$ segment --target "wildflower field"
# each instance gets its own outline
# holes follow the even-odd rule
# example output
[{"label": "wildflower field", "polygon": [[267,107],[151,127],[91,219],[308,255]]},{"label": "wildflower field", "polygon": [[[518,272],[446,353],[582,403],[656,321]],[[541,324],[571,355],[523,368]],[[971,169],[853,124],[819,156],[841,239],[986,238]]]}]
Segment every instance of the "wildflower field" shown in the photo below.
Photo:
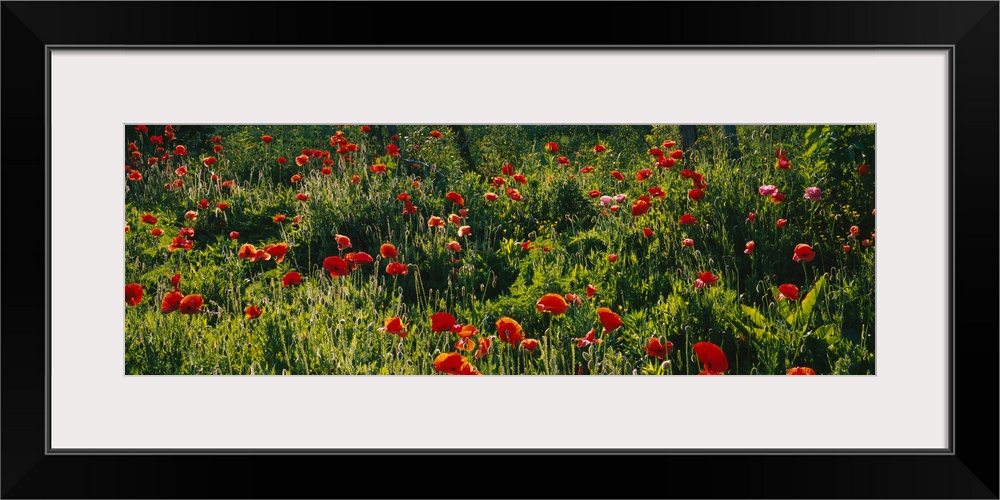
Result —
[{"label": "wildflower field", "polygon": [[360,374],[697,375],[875,374],[875,127],[871,125],[764,126],[588,125],[350,125],[286,126],[128,125],[124,129],[125,249],[125,365],[127,374]]}]

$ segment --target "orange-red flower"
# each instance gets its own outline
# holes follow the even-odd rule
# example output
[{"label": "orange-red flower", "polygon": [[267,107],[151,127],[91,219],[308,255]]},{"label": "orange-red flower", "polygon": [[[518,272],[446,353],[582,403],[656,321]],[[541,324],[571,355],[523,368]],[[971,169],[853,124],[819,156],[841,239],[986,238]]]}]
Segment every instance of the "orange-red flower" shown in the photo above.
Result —
[{"label": "orange-red flower", "polygon": [[175,236],[168,247],[168,251],[172,252],[179,249],[183,249],[189,252],[193,247],[193,241],[189,240],[182,236]]},{"label": "orange-red flower", "polygon": [[612,332],[623,324],[619,316],[610,309],[606,307],[601,307],[596,310],[599,317],[599,319],[604,329],[603,332],[606,333]]},{"label": "orange-red flower", "polygon": [[370,166],[369,170],[373,173],[385,173],[387,169],[387,168],[386,164],[381,163],[377,163]]},{"label": "orange-red flower", "polygon": [[228,203],[217,203],[216,206],[216,208],[223,211],[228,209],[230,206],[230,204]]},{"label": "orange-red flower", "polygon": [[262,138],[263,142],[268,143],[270,143],[273,139],[273,137],[269,135],[263,135]]},{"label": "orange-red flower", "polygon": [[384,326],[377,330],[397,335],[404,339],[409,334],[405,330],[408,326],[402,322],[400,318],[395,316],[385,320]]},{"label": "orange-red flower", "polygon": [[581,305],[581,301],[578,295],[577,294],[567,293],[565,296],[566,301],[571,304],[576,304],[574,305],[580,306]]},{"label": "orange-red flower", "polygon": [[150,214],[144,214],[142,217],[142,222],[149,224],[155,224],[158,220],[156,217]]},{"label": "orange-red flower", "polygon": [[132,170],[130,169],[128,176],[130,180],[137,181],[143,180],[142,179],[142,175],[140,171],[136,170]]},{"label": "orange-red flower", "polygon": [[491,342],[489,338],[485,337],[481,337],[478,341],[479,348],[476,354],[475,353],[475,358],[478,359],[488,355]]},{"label": "orange-red flower", "polygon": [[514,167],[511,163],[507,163],[502,167],[501,171],[503,175],[513,175],[514,173]]},{"label": "orange-red flower", "polygon": [[573,338],[577,341],[577,348],[584,348],[590,345],[595,344],[600,344],[601,340],[595,338],[595,331],[592,327],[587,334],[582,338]]},{"label": "orange-red flower", "polygon": [[554,153],[558,151],[559,147],[557,143],[553,142],[548,142],[545,146],[545,150],[550,153]]},{"label": "orange-red flower", "polygon": [[488,201],[495,201],[500,197],[495,193],[491,192],[487,192],[486,194],[485,192],[484,198]]},{"label": "orange-red flower", "polygon": [[816,372],[812,368],[806,367],[794,367],[789,369],[786,373],[786,375],[816,375]]},{"label": "orange-red flower", "polygon": [[202,296],[198,294],[192,294],[183,297],[178,304],[178,311],[182,314],[193,314],[202,313],[201,308],[204,302]]},{"label": "orange-red flower", "polygon": [[125,286],[125,303],[130,306],[135,306],[139,304],[143,297],[143,291],[141,285],[134,283],[130,283]]},{"label": "orange-red flower", "polygon": [[274,222],[279,223],[285,220],[286,220],[286,218],[285,214],[277,214],[273,219]]},{"label": "orange-red flower", "polygon": [[418,210],[416,206],[411,203],[413,202],[407,201],[402,211],[403,216],[404,215],[411,214],[416,214]]},{"label": "orange-red flower", "polygon": [[361,178],[359,175],[355,174],[356,175],[352,175],[351,182],[352,184],[356,184],[360,183],[361,179]]},{"label": "orange-red flower", "polygon": [[166,294],[162,300],[161,305],[161,313],[168,314],[178,310],[180,306],[180,303],[184,297],[183,293],[179,291],[173,291]]},{"label": "orange-red flower", "polygon": [[263,249],[264,252],[274,257],[276,263],[282,262],[286,254],[289,249],[289,244],[285,242],[281,242],[281,243],[266,245]]},{"label": "orange-red flower", "polygon": [[215,164],[217,160],[213,157],[210,157],[203,159],[203,163],[207,166],[211,166]]},{"label": "orange-red flower", "polygon": [[336,278],[340,276],[345,276],[349,275],[349,270],[347,261],[339,256],[330,256],[324,259],[323,264],[324,269],[330,274],[331,278]]},{"label": "orange-red flower", "polygon": [[468,362],[467,358],[463,357],[458,353],[450,352],[452,353],[442,353],[437,356],[434,361],[434,366],[437,371],[453,375],[478,375],[481,373],[476,371],[475,367]]},{"label": "orange-red flower", "polygon": [[722,350],[718,345],[708,342],[698,342],[693,345],[693,349],[700,363],[704,366],[704,370],[698,374],[703,375],[721,374],[728,369],[728,362],[726,357]]},{"label": "orange-red flower", "polygon": [[611,172],[612,177],[620,181],[624,181],[624,177],[622,173],[616,170]]},{"label": "orange-red flower", "polygon": [[557,162],[560,164],[565,165],[570,165],[570,161],[569,161],[568,157],[562,157],[562,156],[557,158]]},{"label": "orange-red flower", "polygon": [[699,280],[705,285],[713,285],[719,280],[719,276],[717,276],[710,272],[699,272],[699,276],[698,280]]},{"label": "orange-red flower", "polygon": [[514,180],[524,185],[527,183],[526,177],[522,174],[515,174],[513,177]]},{"label": "orange-red flower", "polygon": [[287,164],[287,159],[284,157],[278,157],[276,161],[280,164],[282,165]]},{"label": "orange-red flower", "polygon": [[618,257],[617,254],[609,254],[608,256],[608,260],[613,263],[616,262]]},{"label": "orange-red flower", "polygon": [[332,170],[329,166],[325,166],[321,168],[321,174],[326,176],[331,175],[333,171]]},{"label": "orange-red flower", "polygon": [[235,181],[233,180],[227,180],[229,181],[225,181],[221,182],[220,187],[230,189],[234,187],[235,185]]},{"label": "orange-red flower", "polygon": [[753,241],[749,241],[745,244],[745,248],[744,253],[748,255],[752,254],[755,248],[755,242]]},{"label": "orange-red flower", "polygon": [[386,150],[389,155],[396,157],[398,157],[400,149],[400,147],[394,144],[390,144],[386,146]]},{"label": "orange-red flower", "polygon": [[150,235],[156,236],[160,236],[164,234],[163,230],[159,228],[155,228],[150,231]]},{"label": "orange-red flower", "polygon": [[398,256],[398,252],[394,245],[389,243],[385,243],[380,246],[380,254],[383,258],[392,259],[396,258]]},{"label": "orange-red flower", "polygon": [[471,235],[471,227],[466,225],[464,226],[460,226],[458,230],[458,236],[466,236]]},{"label": "orange-red flower", "polygon": [[450,214],[448,218],[448,221],[457,226],[461,225],[461,218],[456,214]]},{"label": "orange-red flower", "polygon": [[261,315],[263,311],[257,305],[252,305],[245,308],[245,318],[248,320],[256,319]]},{"label": "orange-red flower", "polygon": [[688,191],[688,195],[690,199],[696,202],[701,201],[705,195],[702,189],[695,188]]},{"label": "orange-red flower", "polygon": [[786,199],[786,195],[782,193],[774,193],[776,194],[772,195],[771,200],[774,203],[780,203],[782,202]]},{"label": "orange-red flower", "polygon": [[676,141],[667,139],[663,141],[662,146],[663,148],[667,148],[668,149],[674,147],[677,143]]},{"label": "orange-red flower", "polygon": [[783,227],[788,224],[786,223],[789,222],[785,219],[778,219],[776,223],[777,226],[779,227]]},{"label": "orange-red flower", "polygon": [[308,201],[309,199],[309,195],[305,193],[297,193],[295,198],[299,201]]},{"label": "orange-red flower", "polygon": [[596,291],[596,287],[592,284],[588,284],[586,287],[586,293],[589,299],[590,298],[591,298],[595,295]]},{"label": "orange-red flower", "polygon": [[443,219],[437,216],[431,216],[427,222],[428,227],[442,227],[446,224]]},{"label": "orange-red flower", "polygon": [[690,214],[685,213],[679,220],[679,224],[684,225],[693,225],[697,223],[697,219]]},{"label": "orange-red flower", "polygon": [[362,126],[361,127],[361,131],[365,133],[367,133],[371,131],[371,127],[366,125]]},{"label": "orange-red flower", "polygon": [[463,325],[457,324],[456,318],[447,312],[439,312],[431,315],[432,326],[432,330],[438,333],[450,331],[453,332],[458,333]]},{"label": "orange-red flower", "polygon": [[673,349],[673,345],[671,341],[666,341],[666,345],[662,344],[658,337],[653,337],[648,339],[645,346],[645,350],[648,356],[660,359],[664,359],[669,356]]},{"label": "orange-red flower", "polygon": [[501,317],[496,323],[499,338],[502,342],[506,342],[515,347],[524,337],[524,333],[520,324],[514,319],[507,317]]},{"label": "orange-red flower", "polygon": [[804,244],[798,244],[795,248],[793,254],[792,260],[796,262],[810,262],[815,257],[816,253],[813,251],[811,246]]},{"label": "orange-red flower", "polygon": [[407,266],[403,263],[399,262],[392,262],[387,265],[385,270],[387,274],[391,275],[395,275],[399,274],[408,275],[408,270]]},{"label": "orange-red flower", "polygon": [[452,241],[447,244],[447,248],[452,251],[457,253],[461,251],[462,249],[461,245],[456,241]]},{"label": "orange-red flower", "polygon": [[552,293],[548,293],[541,297],[536,304],[536,309],[540,312],[546,312],[556,314],[563,314],[568,310],[569,305],[562,295]]},{"label": "orange-red flower", "polygon": [[174,288],[174,291],[179,291],[179,284],[181,280],[182,276],[180,273],[177,273],[171,277],[170,282],[171,280],[171,284]]},{"label": "orange-red flower", "polygon": [[437,130],[431,130],[429,133],[430,136],[436,138],[440,138],[443,136],[441,132]]},{"label": "orange-red flower", "polygon": [[685,156],[684,155],[683,151],[679,150],[675,150],[670,152],[669,156],[674,159],[677,160],[681,159]]},{"label": "orange-red flower", "polygon": [[651,206],[650,199],[646,196],[641,196],[633,203],[632,210],[632,216],[638,216],[647,213]]},{"label": "orange-red flower", "polygon": [[238,252],[238,257],[244,259],[250,259],[251,262],[255,262],[259,260],[270,260],[272,256],[263,250],[256,249],[254,245],[248,243],[241,246]]},{"label": "orange-red flower", "polygon": [[598,153],[605,152],[607,149],[604,145],[598,144],[593,147],[593,152]]},{"label": "orange-red flower", "polygon": [[310,158],[307,154],[303,154],[298,156],[295,159],[297,165],[301,167],[309,162]]},{"label": "orange-red flower", "polygon": [[667,156],[660,156],[657,160],[657,165],[662,168],[673,168],[675,164],[675,160]]},{"label": "orange-red flower", "polygon": [[652,176],[652,171],[649,169],[641,169],[636,173],[635,180],[638,181],[643,181],[647,179]]},{"label": "orange-red flower", "polygon": [[865,164],[862,164],[858,167],[857,172],[859,176],[868,174],[869,172],[869,166]]},{"label": "orange-red flower", "polygon": [[511,199],[515,201],[520,201],[524,198],[523,197],[517,189],[509,188],[506,191],[507,196]]},{"label": "orange-red flower", "polygon": [[799,300],[799,288],[792,284],[783,284],[778,287],[779,293],[777,300],[787,299],[791,301]]},{"label": "orange-red flower", "polygon": [[525,339],[521,341],[520,345],[530,352],[534,352],[534,350],[539,346],[539,341],[535,339]]},{"label": "orange-red flower", "polygon": [[338,249],[342,251],[353,246],[352,245],[350,238],[344,235],[336,234],[335,239],[338,245]]},{"label": "orange-red flower", "polygon": [[455,345],[456,348],[467,352],[475,348],[476,343],[469,338],[479,331],[472,325],[464,325],[456,331],[452,330],[461,338]]},{"label": "orange-red flower", "polygon": [[293,271],[288,273],[283,277],[282,281],[283,287],[288,287],[292,285],[301,284],[301,275],[297,272]]}]

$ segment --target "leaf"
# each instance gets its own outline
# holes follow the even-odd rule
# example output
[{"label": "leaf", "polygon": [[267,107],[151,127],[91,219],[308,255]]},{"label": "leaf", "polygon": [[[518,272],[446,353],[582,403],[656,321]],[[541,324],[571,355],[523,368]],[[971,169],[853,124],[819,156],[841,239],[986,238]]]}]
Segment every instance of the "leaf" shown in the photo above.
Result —
[{"label": "leaf", "polygon": [[814,286],[801,301],[801,314],[808,321],[811,317],[812,311],[819,297],[824,291],[826,283],[825,276],[821,276]]},{"label": "leaf", "polygon": [[765,326],[767,322],[763,315],[756,309],[754,307],[745,305],[741,305],[743,310],[748,318],[754,326],[761,328]]}]

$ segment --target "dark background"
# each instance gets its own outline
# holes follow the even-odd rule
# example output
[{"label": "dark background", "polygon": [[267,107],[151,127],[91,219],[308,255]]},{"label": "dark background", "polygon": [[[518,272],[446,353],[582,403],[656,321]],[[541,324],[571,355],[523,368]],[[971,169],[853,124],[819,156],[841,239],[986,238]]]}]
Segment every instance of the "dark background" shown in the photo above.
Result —
[{"label": "dark background", "polygon": [[[482,497],[663,498],[998,498],[997,277],[998,93],[998,2],[900,2],[520,3],[168,2],[2,2],[2,126],[3,204],[8,243],[3,246],[6,277],[2,342],[2,494],[4,498],[127,498]],[[45,282],[37,235],[43,228],[42,175],[45,170],[45,45],[83,45],[512,44],[780,45],[807,48],[812,45],[955,45],[954,60],[953,277],[955,331],[965,332],[954,341],[954,455],[919,456],[855,454],[795,455],[760,454],[628,455],[621,454],[499,455],[303,455],[109,454],[93,456],[45,455]],[[475,432],[494,432],[510,416],[476,415]],[[372,484],[359,481],[357,471],[370,471],[384,479]],[[662,432],[696,432],[711,436],[713,429],[658,429]],[[154,92],[165,92],[160,85],[137,78]],[[585,417],[559,425],[588,426]],[[521,415],[524,424],[538,425],[536,416]],[[607,422],[595,422],[596,432],[613,427]],[[656,428],[658,422],[619,423]]]}]

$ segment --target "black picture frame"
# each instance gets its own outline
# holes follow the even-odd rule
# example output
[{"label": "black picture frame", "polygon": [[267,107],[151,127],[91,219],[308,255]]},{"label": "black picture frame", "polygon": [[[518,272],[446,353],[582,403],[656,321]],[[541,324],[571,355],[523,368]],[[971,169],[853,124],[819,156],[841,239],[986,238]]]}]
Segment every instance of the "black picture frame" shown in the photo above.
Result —
[{"label": "black picture frame", "polygon": [[[3,117],[2,123],[5,223],[31,229],[5,235],[20,242],[3,246],[8,269],[4,298],[7,326],[0,338],[2,362],[2,497],[7,498],[170,498],[435,497],[474,496],[514,498],[548,496],[627,498],[691,497],[736,498],[998,498],[996,395],[998,340],[996,266],[998,152],[1000,9],[999,2],[759,2],[526,3],[447,3],[187,2],[6,2],[2,2]],[[568,46],[612,49],[619,46],[824,48],[829,47],[950,47],[952,65],[951,286],[952,333],[952,444],[948,453],[915,454],[701,453],[678,455],[472,453],[465,457],[431,453],[350,455],[215,453],[50,454],[47,445],[47,281],[37,235],[43,225],[40,180],[47,165],[47,64],[50,47],[168,46],[279,47],[366,45],[483,46]],[[376,485],[356,481],[357,470],[374,470],[386,477]],[[548,487],[539,491],[525,477],[537,478]],[[45,218],[49,218],[51,200],[45,199]]]}]

